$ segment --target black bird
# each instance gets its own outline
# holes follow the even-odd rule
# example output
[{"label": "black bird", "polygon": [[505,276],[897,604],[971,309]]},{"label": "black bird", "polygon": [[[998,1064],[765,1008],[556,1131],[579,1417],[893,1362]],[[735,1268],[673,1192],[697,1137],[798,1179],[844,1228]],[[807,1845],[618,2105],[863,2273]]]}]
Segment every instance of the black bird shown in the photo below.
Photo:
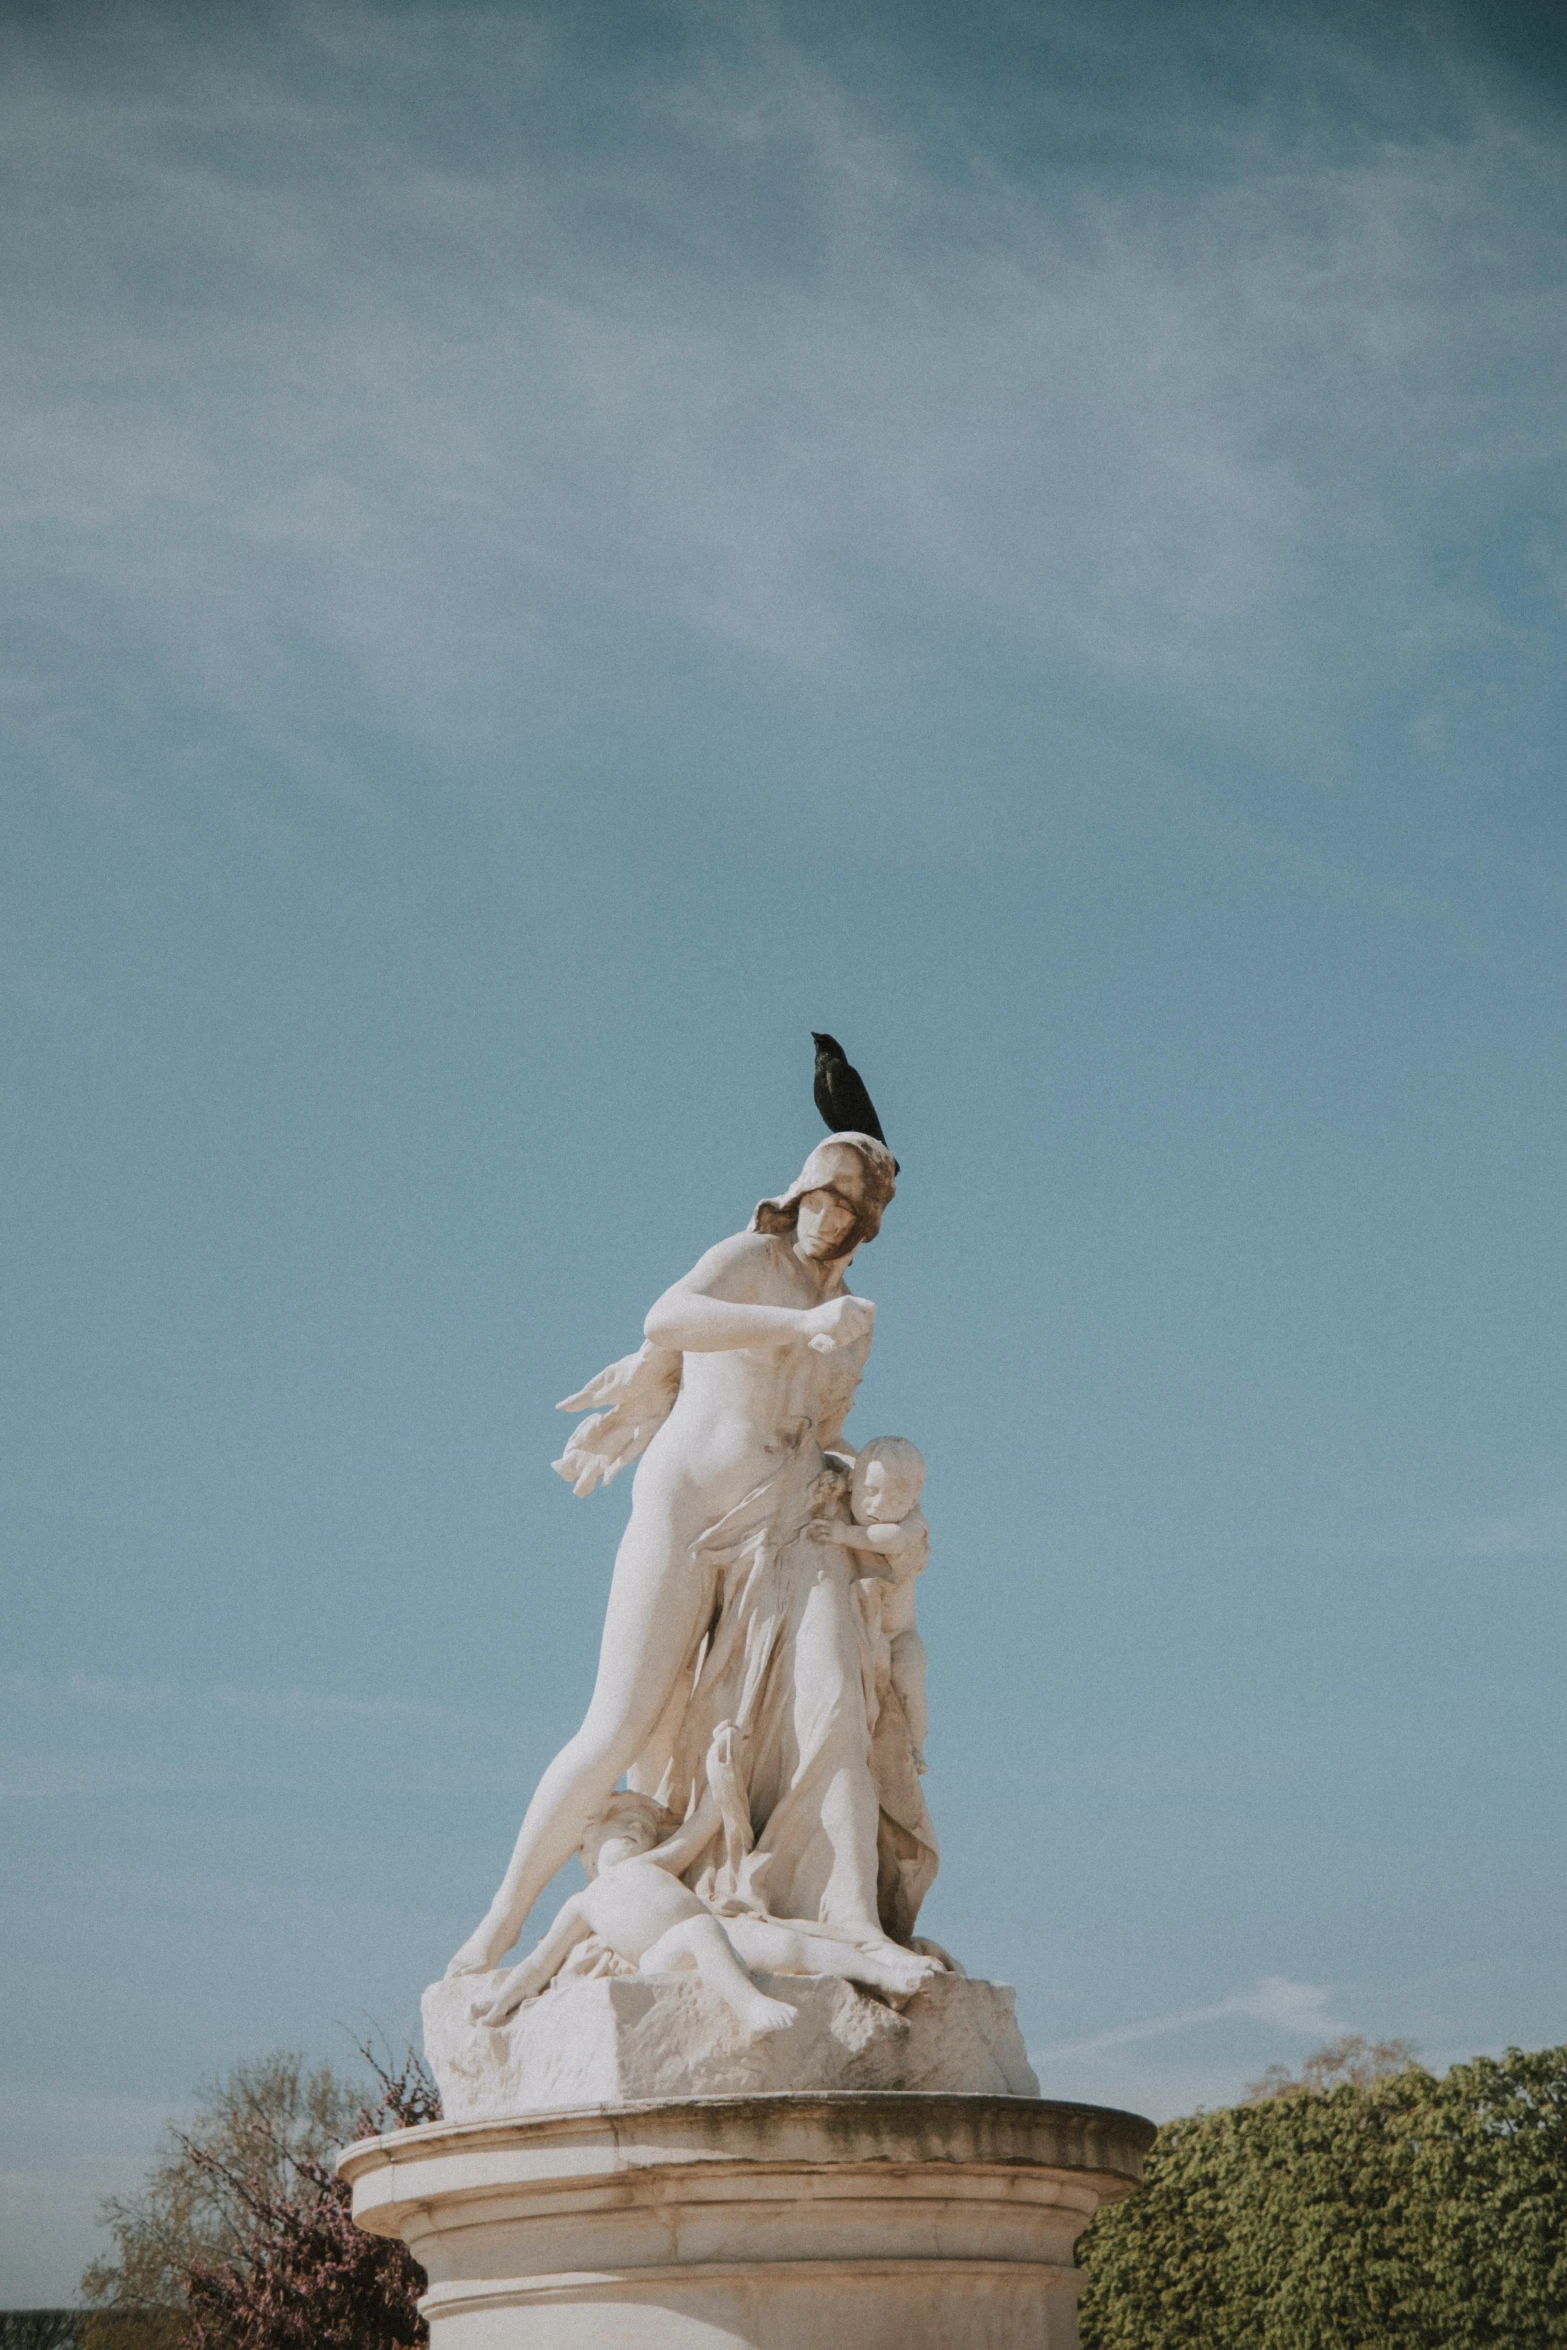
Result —
[{"label": "black bird", "polygon": [[857,1070],[849,1062],[840,1044],[828,1034],[812,1032],[815,1051],[814,1101],[830,1132],[863,1132],[886,1144],[883,1130],[867,1090]]}]

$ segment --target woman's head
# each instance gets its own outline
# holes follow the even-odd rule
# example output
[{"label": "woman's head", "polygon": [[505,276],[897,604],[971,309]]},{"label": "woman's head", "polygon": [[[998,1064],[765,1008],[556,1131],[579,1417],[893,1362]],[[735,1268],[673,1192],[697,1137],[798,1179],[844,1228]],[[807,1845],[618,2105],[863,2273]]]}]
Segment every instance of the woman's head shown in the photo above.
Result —
[{"label": "woman's head", "polygon": [[781,1197],[761,1201],[751,1218],[751,1230],[795,1237],[803,1253],[820,1258],[844,1258],[877,1234],[885,1207],[894,1194],[896,1166],[885,1145],[865,1134],[835,1134],[812,1150],[799,1177]]}]

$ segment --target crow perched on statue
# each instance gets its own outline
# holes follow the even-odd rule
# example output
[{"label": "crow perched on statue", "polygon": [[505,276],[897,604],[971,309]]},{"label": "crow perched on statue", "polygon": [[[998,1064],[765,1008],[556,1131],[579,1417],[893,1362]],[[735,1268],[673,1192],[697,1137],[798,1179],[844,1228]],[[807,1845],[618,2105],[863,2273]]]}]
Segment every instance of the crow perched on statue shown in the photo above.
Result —
[{"label": "crow perched on statue", "polygon": [[849,1062],[840,1044],[828,1034],[812,1032],[815,1051],[814,1101],[829,1131],[864,1133],[885,1144],[885,1136],[867,1090],[857,1070]]}]

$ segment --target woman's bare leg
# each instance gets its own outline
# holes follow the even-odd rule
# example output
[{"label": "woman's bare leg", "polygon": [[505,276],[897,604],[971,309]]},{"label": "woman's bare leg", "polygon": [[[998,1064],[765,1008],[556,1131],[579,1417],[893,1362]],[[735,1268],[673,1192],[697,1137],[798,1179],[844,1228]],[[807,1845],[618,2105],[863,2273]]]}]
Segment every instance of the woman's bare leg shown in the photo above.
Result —
[{"label": "woman's bare leg", "polygon": [[828,1862],[817,1883],[804,1886],[820,1916],[854,1943],[853,1966],[842,1963],[823,1969],[872,1986],[892,1998],[907,1998],[940,1969],[936,1963],[892,1941],[882,1928],[877,1902],[879,1807],[869,1768],[870,1732],[862,1693],[861,1666],[847,1566],[841,1552],[826,1552],[800,1613],[795,1634],[794,1681],[795,1734],[800,1753],[816,1755],[820,1765],[812,1785],[817,1812],[817,1869],[823,1856]]},{"label": "woman's bare leg", "polygon": [[571,1854],[653,1732],[696,1632],[708,1590],[688,1555],[705,1522],[698,1500],[654,1494],[643,1506],[638,1499],[619,1550],[607,1610],[594,1693],[581,1728],[548,1766],[528,1806],[511,1860],[484,1919],[451,1960],[447,1975],[488,1971],[515,1941],[534,1902]]}]

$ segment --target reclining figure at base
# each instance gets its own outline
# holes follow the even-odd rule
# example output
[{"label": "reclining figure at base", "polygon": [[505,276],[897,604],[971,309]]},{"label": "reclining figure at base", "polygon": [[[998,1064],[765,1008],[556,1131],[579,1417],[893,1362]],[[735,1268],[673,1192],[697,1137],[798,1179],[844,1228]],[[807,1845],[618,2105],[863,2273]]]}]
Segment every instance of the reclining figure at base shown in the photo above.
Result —
[{"label": "reclining figure at base", "polygon": [[531,1954],[506,1974],[491,1997],[473,2004],[472,2021],[496,2027],[549,1986],[574,1950],[592,1935],[644,1975],[694,1968],[707,1988],[725,2003],[753,2039],[787,2027],[796,2021],[794,2008],[761,1992],[749,1970],[788,1975],[834,1975],[906,1999],[912,1987],[901,1968],[884,1963],[880,1941],[863,1948],[810,1924],[743,1911],[720,1917],[670,1870],[681,1865],[686,1836],[666,1841],[667,1814],[649,1797],[625,1792],[613,1794],[579,1848],[590,1882],[584,1890],[568,1899]]}]

